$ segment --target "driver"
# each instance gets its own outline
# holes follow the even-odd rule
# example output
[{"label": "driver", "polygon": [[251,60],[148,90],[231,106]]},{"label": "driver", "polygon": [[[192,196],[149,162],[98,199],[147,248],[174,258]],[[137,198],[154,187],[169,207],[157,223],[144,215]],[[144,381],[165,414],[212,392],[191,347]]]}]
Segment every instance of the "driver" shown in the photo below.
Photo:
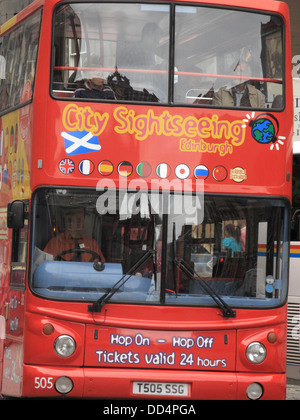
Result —
[{"label": "driver", "polygon": [[80,261],[87,262],[101,259],[103,263],[105,260],[101,251],[96,241],[84,233],[85,231],[85,222],[84,211],[79,209],[75,210],[69,210],[65,215],[65,231],[51,239],[45,247],[44,252],[53,255],[54,259],[60,259],[68,261]]}]

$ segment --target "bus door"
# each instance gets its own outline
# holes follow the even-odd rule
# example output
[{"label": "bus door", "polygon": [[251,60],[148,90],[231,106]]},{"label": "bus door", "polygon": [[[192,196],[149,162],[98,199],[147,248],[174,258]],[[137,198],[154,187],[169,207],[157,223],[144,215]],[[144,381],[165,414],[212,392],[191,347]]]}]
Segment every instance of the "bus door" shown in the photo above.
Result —
[{"label": "bus door", "polygon": [[[2,393],[16,396],[21,395],[23,356],[24,318],[25,290],[27,266],[28,232],[28,216],[28,202],[18,201],[9,204],[7,210],[7,223],[8,229],[7,234],[11,239],[5,247],[7,266],[7,290],[2,296],[5,301],[1,303],[2,311],[2,315],[0,323],[0,334],[2,346],[2,358],[3,362],[2,371]],[[1,252],[0,259],[5,255]]]}]

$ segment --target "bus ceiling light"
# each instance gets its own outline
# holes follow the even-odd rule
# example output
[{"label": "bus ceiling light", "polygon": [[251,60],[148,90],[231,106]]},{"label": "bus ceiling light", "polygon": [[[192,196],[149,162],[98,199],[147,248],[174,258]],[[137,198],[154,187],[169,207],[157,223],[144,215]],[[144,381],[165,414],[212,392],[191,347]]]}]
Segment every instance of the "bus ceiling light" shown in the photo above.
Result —
[{"label": "bus ceiling light", "polygon": [[66,335],[61,335],[56,339],[54,344],[54,348],[57,354],[62,357],[68,357],[72,355],[74,353],[76,346],[75,340],[70,336]]},{"label": "bus ceiling light", "polygon": [[57,380],[55,382],[55,390],[61,394],[66,394],[70,392],[73,388],[73,382],[69,377],[64,376],[57,378]]},{"label": "bus ceiling light", "polygon": [[254,342],[250,344],[249,344],[246,351],[246,355],[249,361],[255,364],[258,364],[264,361],[266,357],[266,349],[263,344],[262,344],[258,342]]},{"label": "bus ceiling light", "polygon": [[260,399],[263,394],[263,387],[258,383],[253,383],[249,385],[246,391],[247,397],[251,400],[256,400]]}]

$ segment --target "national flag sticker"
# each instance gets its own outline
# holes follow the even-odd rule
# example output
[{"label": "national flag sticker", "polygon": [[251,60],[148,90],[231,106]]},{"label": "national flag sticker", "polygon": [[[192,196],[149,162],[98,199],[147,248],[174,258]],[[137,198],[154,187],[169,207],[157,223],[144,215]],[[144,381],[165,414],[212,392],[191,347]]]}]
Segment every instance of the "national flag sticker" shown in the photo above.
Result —
[{"label": "national flag sticker", "polygon": [[203,179],[203,180],[207,178],[209,174],[209,172],[208,168],[204,165],[198,165],[194,170],[194,174],[195,178],[199,179]]},{"label": "national flag sticker", "polygon": [[119,175],[124,177],[128,177],[132,174],[133,170],[133,167],[131,163],[127,161],[122,161],[118,166],[118,171]]},{"label": "national flag sticker", "polygon": [[73,155],[84,154],[99,151],[101,148],[98,136],[95,136],[91,133],[84,130],[83,131],[63,132],[62,131],[61,135],[64,139],[64,144],[67,155]]},{"label": "national flag sticker", "polygon": [[111,175],[114,169],[114,167],[111,161],[107,160],[104,160],[99,163],[98,168],[99,173],[103,176],[107,176]]},{"label": "national flag sticker", "polygon": [[190,174],[190,170],[188,166],[184,164],[180,164],[176,166],[175,170],[175,174],[177,177],[178,178],[182,180],[187,178]]},{"label": "national flag sticker", "polygon": [[226,168],[222,166],[216,166],[213,170],[213,174],[212,172],[213,177],[216,181],[220,182],[224,181],[227,177],[228,173]]},{"label": "national flag sticker", "polygon": [[158,177],[164,179],[169,177],[171,173],[171,169],[169,165],[165,163],[160,163],[156,168],[156,173]]},{"label": "national flag sticker", "polygon": [[84,175],[89,175],[93,172],[94,168],[94,163],[91,161],[87,159],[83,159],[79,164],[79,171]]},{"label": "national flag sticker", "polygon": [[150,176],[152,172],[152,168],[150,164],[148,162],[144,161],[145,162],[141,162],[137,165],[136,170],[137,173],[140,177],[145,178]]},{"label": "national flag sticker", "polygon": [[67,159],[62,159],[59,164],[59,169],[62,174],[66,174],[66,175],[70,174],[74,171],[75,167],[73,160],[66,158]]}]

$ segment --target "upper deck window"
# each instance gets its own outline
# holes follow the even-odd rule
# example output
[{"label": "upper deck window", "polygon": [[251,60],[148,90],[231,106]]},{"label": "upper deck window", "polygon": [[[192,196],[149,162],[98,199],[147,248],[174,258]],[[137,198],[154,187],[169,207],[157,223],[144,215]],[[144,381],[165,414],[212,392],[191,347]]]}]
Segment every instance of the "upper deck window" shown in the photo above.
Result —
[{"label": "upper deck window", "polygon": [[168,98],[169,36],[169,6],[162,5],[134,4],[94,4],[85,4],[62,5],[56,12],[54,41],[55,55],[55,60],[53,72],[53,96],[69,96],[77,98],[156,102],[167,102]]},{"label": "upper deck window", "polygon": [[284,103],[283,92],[283,23],[277,16],[203,6],[170,5],[166,4],[143,4],[78,3],[60,6],[56,11],[54,30],[54,57],[52,79],[52,94],[56,97],[65,97],[83,100],[98,100],[142,102],[169,104],[182,104],[196,106],[263,108],[281,109]]},{"label": "upper deck window", "polygon": [[178,76],[178,82],[174,85],[175,102],[211,105],[227,107],[240,106],[251,108],[282,108],[283,84],[283,59],[282,26],[281,21],[276,17],[253,13],[212,8],[185,7],[180,6],[176,8],[175,33],[175,64]]},{"label": "upper deck window", "polygon": [[33,15],[0,38],[0,113],[7,112],[12,108],[17,107],[24,104],[32,98],[35,79],[36,64],[38,51],[41,16],[41,10]]}]

